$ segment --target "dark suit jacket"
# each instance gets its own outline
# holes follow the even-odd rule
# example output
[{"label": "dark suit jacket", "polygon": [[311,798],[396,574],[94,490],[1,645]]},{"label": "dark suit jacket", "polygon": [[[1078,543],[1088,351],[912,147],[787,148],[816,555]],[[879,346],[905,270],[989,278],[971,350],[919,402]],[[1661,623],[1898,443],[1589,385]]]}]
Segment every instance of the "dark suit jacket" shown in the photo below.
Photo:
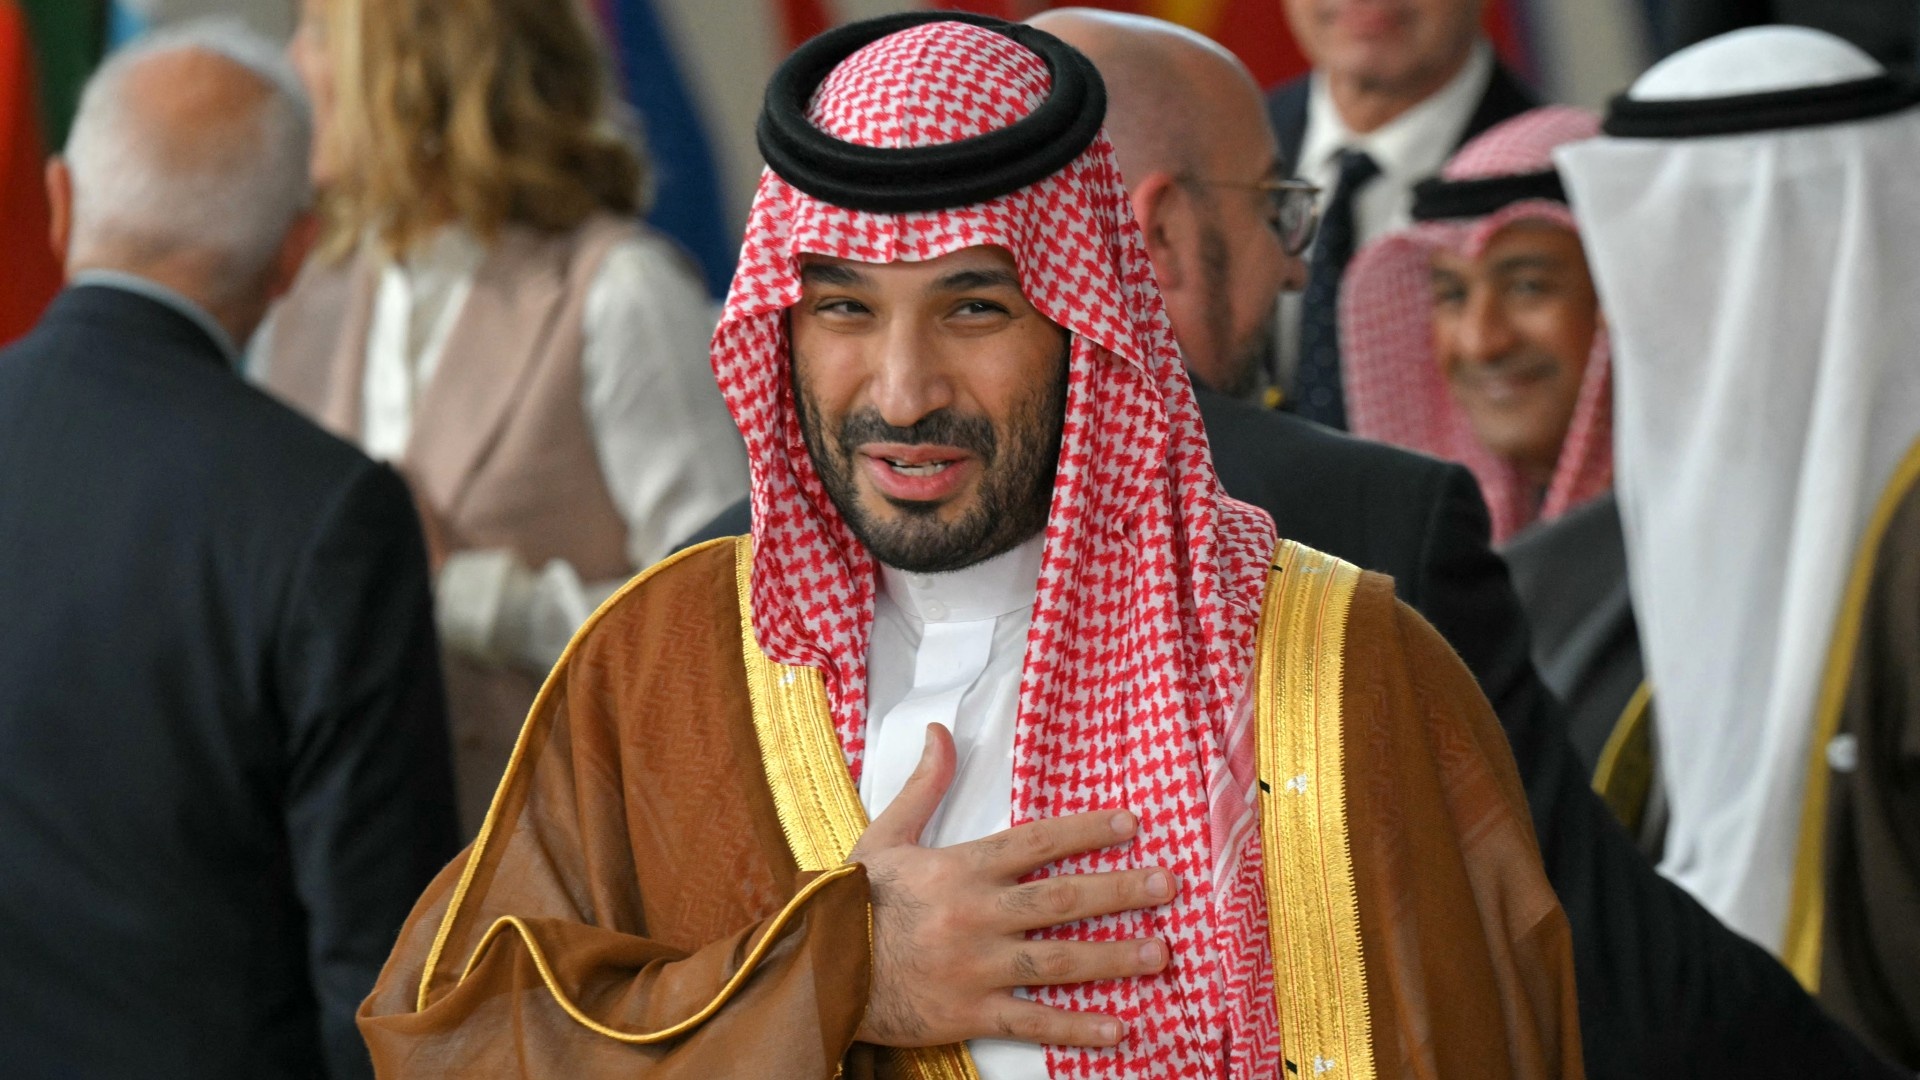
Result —
[{"label": "dark suit jacket", "polygon": [[[1400,598],[1421,612],[1461,654],[1491,701],[1509,737],[1527,793],[1548,877],[1561,898],[1572,928],[1588,1076],[1594,1080],[1747,1077],[1799,1074],[1839,1077],[1895,1077],[1821,1012],[1788,973],[1763,950],[1728,930],[1676,886],[1657,874],[1588,784],[1588,776],[1566,737],[1563,720],[1531,665],[1527,628],[1503,562],[1489,547],[1490,523],[1475,481],[1463,467],[1347,436],[1310,422],[1196,388],[1217,472],[1229,494],[1269,511],[1282,535],[1393,578]],[[751,522],[743,500],[687,543],[745,533]]]},{"label": "dark suit jacket", "polygon": [[447,734],[424,551],[409,495],[400,478],[242,382],[201,328],[169,306],[115,288],[88,285],[63,292],[31,335],[0,353],[0,796],[0,1073],[11,1078],[274,1078],[371,1075],[351,1014],[371,986],[415,897],[457,848]]},{"label": "dark suit jacket", "polygon": [[1533,657],[1544,682],[1567,708],[1569,733],[1584,765],[1592,769],[1625,708],[1645,677],[1628,586],[1624,538],[1616,501],[1610,492],[1552,521],[1536,524],[1512,539],[1502,550],[1534,639]]},{"label": "dark suit jacket", "polygon": [[[1280,151],[1289,167],[1297,172],[1307,125],[1311,77],[1303,75],[1269,90],[1267,102],[1269,117]],[[1455,149],[1497,124],[1535,107],[1539,103],[1533,93],[1511,72],[1497,62],[1488,86]]]}]

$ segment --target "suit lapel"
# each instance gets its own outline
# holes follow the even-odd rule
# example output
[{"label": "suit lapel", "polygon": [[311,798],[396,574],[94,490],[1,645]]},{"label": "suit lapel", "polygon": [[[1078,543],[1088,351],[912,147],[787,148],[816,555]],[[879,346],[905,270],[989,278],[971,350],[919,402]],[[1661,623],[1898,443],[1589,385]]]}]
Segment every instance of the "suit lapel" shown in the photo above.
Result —
[{"label": "suit lapel", "polygon": [[422,394],[406,456],[410,472],[431,504],[447,512],[456,507],[467,483],[485,460],[553,328],[564,293],[562,245],[529,230],[509,229],[495,242],[475,276],[471,291],[448,341],[436,372]]},{"label": "suit lapel", "polygon": [[1533,94],[1503,65],[1496,62],[1487,88],[1471,117],[1456,149],[1498,124],[1536,107],[1537,101]]},{"label": "suit lapel", "polygon": [[[1270,122],[1280,151],[1289,169],[1297,174],[1302,166],[1299,160],[1307,128],[1310,76],[1301,76],[1274,89],[1268,96],[1267,103]],[[1496,63],[1486,91],[1474,111],[1456,149],[1497,124],[1535,107],[1537,102],[1533,94],[1503,65]]]},{"label": "suit lapel", "polygon": [[1301,76],[1273,90],[1268,97],[1268,112],[1279,150],[1289,171],[1297,174],[1301,167],[1299,156],[1303,145],[1307,122],[1310,81],[1309,76]]}]

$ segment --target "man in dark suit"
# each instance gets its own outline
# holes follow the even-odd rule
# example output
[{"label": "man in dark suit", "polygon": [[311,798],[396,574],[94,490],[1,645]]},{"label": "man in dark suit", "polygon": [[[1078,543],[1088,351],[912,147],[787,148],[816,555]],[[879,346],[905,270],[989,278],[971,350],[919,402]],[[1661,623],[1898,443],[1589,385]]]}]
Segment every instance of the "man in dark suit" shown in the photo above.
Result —
[{"label": "man in dark suit", "polygon": [[1336,428],[1346,428],[1340,373],[1337,324],[1340,278],[1353,254],[1381,233],[1406,224],[1413,185],[1431,176],[1466,141],[1537,104],[1531,92],[1497,60],[1478,29],[1486,0],[1423,0],[1391,7],[1362,0],[1285,0],[1290,25],[1314,71],[1273,89],[1268,98],[1268,114],[1284,160],[1322,189],[1323,220],[1303,293],[1283,302],[1271,375],[1289,410]]},{"label": "man in dark suit", "polygon": [[456,848],[448,743],[422,542],[404,482],[241,381],[236,352],[299,262],[310,122],[274,47],[235,30],[195,29],[120,53],[89,84],[64,161],[49,168],[56,237],[71,282],[32,333],[0,354],[0,792],[0,1073],[13,1079],[368,1077],[372,1073],[352,1020],[416,895]]},{"label": "man in dark suit", "polygon": [[[1554,703],[1531,666],[1527,628],[1502,560],[1489,548],[1489,519],[1471,474],[1459,466],[1362,440],[1207,389],[1244,381],[1277,289],[1299,282],[1299,266],[1282,251],[1283,191],[1257,182],[1283,173],[1252,80],[1229,54],[1194,34],[1152,19],[1068,9],[1037,17],[1034,23],[1088,53],[1107,80],[1108,131],[1195,387],[1219,477],[1229,493],[1272,513],[1280,534],[1394,578],[1399,597],[1421,612],[1462,655],[1500,716],[1522,776],[1548,874],[1572,928],[1588,1076],[1598,1080],[1771,1075],[1792,1070],[1833,1077],[1896,1076],[1821,1012],[1788,973],[1761,949],[1729,932],[1686,894],[1659,876],[1589,786]],[[744,500],[688,542],[748,532]]]}]

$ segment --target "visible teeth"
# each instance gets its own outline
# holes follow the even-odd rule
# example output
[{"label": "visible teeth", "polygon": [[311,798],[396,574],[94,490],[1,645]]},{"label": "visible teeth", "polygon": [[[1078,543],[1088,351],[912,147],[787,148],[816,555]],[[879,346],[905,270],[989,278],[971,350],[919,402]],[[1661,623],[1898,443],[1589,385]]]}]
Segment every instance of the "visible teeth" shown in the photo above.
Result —
[{"label": "visible teeth", "polygon": [[949,466],[951,462],[933,462],[916,465],[892,459],[887,459],[888,465],[897,472],[912,476],[929,476],[939,473]]}]

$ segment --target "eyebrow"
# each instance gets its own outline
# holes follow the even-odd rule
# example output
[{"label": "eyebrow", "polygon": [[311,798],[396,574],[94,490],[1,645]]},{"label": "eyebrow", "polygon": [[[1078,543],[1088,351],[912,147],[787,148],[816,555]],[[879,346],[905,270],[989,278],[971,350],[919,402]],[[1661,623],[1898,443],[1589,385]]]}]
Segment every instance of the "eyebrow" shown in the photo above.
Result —
[{"label": "eyebrow", "polygon": [[1505,257],[1496,262],[1492,269],[1495,274],[1504,274],[1527,270],[1537,270],[1551,272],[1559,270],[1561,266],[1560,260],[1545,255],[1524,254]]},{"label": "eyebrow", "polygon": [[959,292],[997,288],[1009,288],[1019,291],[1021,286],[1017,275],[1010,271],[998,269],[965,269],[945,275],[935,281],[930,291],[937,292]]},{"label": "eyebrow", "polygon": [[866,276],[844,264],[811,262],[801,265],[800,276],[803,283],[832,287],[851,287],[865,283]]},{"label": "eyebrow", "polygon": [[[928,291],[934,293],[962,292],[998,288],[1021,289],[1019,277],[1011,271],[995,269],[959,269],[940,277],[929,286]],[[872,285],[869,276],[843,263],[810,262],[801,265],[800,276],[803,283],[826,288],[858,288]]]}]

